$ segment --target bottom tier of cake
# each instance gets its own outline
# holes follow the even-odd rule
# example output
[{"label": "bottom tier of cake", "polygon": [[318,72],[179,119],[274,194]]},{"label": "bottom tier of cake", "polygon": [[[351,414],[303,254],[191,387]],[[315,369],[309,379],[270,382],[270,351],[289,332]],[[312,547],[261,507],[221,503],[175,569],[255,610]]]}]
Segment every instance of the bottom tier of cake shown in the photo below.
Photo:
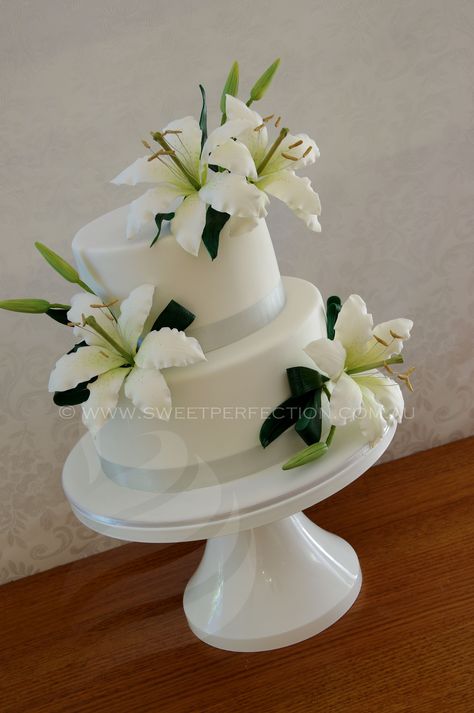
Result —
[{"label": "bottom tier of cake", "polygon": [[264,450],[259,443],[259,429],[270,411],[290,395],[285,368],[293,366],[315,366],[302,350],[311,341],[325,335],[325,318],[323,302],[319,292],[312,284],[298,278],[283,278],[286,297],[286,306],[270,324],[239,341],[207,353],[207,361],[183,369],[169,368],[164,373],[172,394],[173,404],[167,421],[152,413],[143,414],[123,397],[113,416],[96,435],[95,442],[104,472],[115,481],[134,488],[156,491],[181,489],[185,487],[202,487],[244,476],[284,460],[304,445],[292,428]]}]

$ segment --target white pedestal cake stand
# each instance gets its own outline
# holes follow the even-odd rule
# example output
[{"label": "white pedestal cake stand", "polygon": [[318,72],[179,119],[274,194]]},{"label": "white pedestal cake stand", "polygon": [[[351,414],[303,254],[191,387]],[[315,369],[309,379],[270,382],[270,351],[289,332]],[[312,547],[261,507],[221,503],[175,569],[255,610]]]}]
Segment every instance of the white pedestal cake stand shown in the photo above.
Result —
[{"label": "white pedestal cake stand", "polygon": [[63,487],[75,514],[85,525],[102,534],[123,540],[153,543],[208,539],[203,558],[184,592],[184,609],[190,627],[197,637],[214,647],[234,651],[262,651],[289,645],[313,636],[337,621],[354,603],[361,588],[361,573],[356,553],[346,541],[321,529],[300,511],[332,495],[356,479],[378,460],[393,438],[395,426],[389,428],[381,441],[373,449],[365,445],[357,427],[349,426],[337,431],[329,452],[320,460],[291,471],[283,471],[279,465],[227,483],[195,488],[189,483],[181,490],[172,488],[166,492],[147,492],[118,485],[103,473],[90,436],[85,435],[72,451],[64,467]]}]

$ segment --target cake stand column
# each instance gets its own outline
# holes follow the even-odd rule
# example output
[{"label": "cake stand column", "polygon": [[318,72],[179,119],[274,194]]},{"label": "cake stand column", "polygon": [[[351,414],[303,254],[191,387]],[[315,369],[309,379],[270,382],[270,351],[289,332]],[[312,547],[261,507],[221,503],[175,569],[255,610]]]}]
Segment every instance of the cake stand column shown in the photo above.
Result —
[{"label": "cake stand column", "polygon": [[350,608],[359,594],[362,578],[358,559],[354,550],[345,540],[320,528],[301,512],[268,525],[208,540],[202,560],[184,592],[184,609],[190,627],[197,637],[215,647],[228,650],[249,652],[273,649],[292,644],[315,635],[335,622]]}]

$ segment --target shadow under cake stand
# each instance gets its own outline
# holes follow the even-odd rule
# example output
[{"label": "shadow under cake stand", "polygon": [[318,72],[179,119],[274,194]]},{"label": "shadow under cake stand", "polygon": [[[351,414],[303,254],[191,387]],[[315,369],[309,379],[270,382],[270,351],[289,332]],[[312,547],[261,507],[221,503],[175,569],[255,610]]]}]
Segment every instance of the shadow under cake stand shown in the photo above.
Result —
[{"label": "shadow under cake stand", "polygon": [[345,540],[320,528],[300,511],[336,493],[361,475],[378,460],[392,440],[396,426],[389,427],[381,441],[373,448],[368,447],[355,424],[337,430],[330,450],[323,458],[294,470],[283,471],[280,464],[242,478],[206,487],[171,488],[166,492],[149,492],[119,485],[103,473],[91,436],[86,434],[72,450],[64,466],[63,486],[74,513],[82,523],[101,534],[127,541],[158,543],[207,539],[204,556],[184,591],[184,609],[191,631],[204,642],[221,649],[250,652],[274,649],[298,642],[317,634],[338,620],[354,603],[360,591],[362,578],[357,554]]}]

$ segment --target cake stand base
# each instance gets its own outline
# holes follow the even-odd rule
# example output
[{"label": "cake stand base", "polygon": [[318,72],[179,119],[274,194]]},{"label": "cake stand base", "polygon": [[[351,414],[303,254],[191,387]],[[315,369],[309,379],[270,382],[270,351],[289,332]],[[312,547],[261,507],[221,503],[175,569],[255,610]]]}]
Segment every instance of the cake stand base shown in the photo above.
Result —
[{"label": "cake stand base", "polygon": [[357,555],[351,546],[341,538],[320,528],[300,512],[294,515],[268,525],[208,540],[202,561],[187,586],[184,596],[184,609],[190,627],[197,637],[215,647],[232,651],[254,652],[273,649],[296,643],[317,634],[338,620],[352,605],[359,594],[362,578]]}]

